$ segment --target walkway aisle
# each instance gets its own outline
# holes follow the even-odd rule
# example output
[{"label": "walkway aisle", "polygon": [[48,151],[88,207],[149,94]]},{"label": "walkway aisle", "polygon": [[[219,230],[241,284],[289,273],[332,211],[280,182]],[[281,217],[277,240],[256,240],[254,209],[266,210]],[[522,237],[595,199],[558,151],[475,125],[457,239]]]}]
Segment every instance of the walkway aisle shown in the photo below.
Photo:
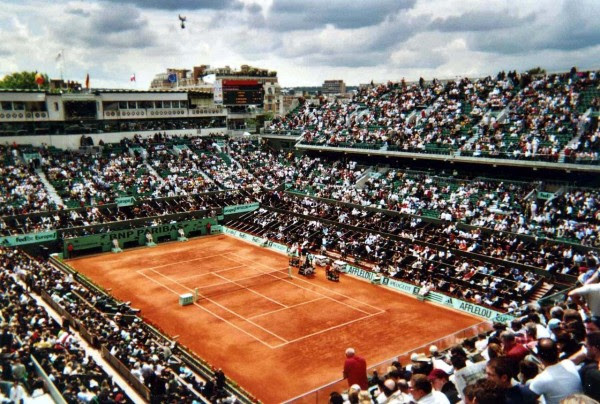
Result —
[{"label": "walkway aisle", "polygon": [[[86,354],[92,357],[96,362],[108,375],[112,377],[113,382],[117,384],[131,399],[135,403],[144,403],[145,401],[102,357],[100,351],[93,348],[83,339],[80,334],[71,328],[70,331],[76,337],[79,344],[84,350]],[[60,324],[62,324],[63,319],[37,295],[31,292],[30,294],[40,306],[44,307],[51,317]]]}]

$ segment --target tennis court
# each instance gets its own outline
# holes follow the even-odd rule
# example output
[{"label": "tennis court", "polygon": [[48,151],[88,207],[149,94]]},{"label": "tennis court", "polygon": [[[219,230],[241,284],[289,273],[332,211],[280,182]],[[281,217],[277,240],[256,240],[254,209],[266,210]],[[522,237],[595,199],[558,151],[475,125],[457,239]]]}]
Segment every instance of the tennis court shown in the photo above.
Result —
[{"label": "tennis court", "polygon": [[[111,292],[117,298],[132,302],[132,306],[142,309],[142,316],[172,336],[179,335],[178,341],[215,366],[223,368],[226,374],[265,403],[281,402],[340,378],[345,348],[352,345],[371,365],[477,323],[480,319],[419,301],[386,289],[343,275],[338,283],[326,281],[323,269],[318,269],[315,278],[305,278],[294,273],[289,278],[287,257],[226,235],[216,235],[179,243],[169,243],[150,248],[140,248],[117,254],[107,254],[69,260],[68,264]],[[194,304],[182,307],[178,301],[179,295],[196,291],[199,298]]]}]

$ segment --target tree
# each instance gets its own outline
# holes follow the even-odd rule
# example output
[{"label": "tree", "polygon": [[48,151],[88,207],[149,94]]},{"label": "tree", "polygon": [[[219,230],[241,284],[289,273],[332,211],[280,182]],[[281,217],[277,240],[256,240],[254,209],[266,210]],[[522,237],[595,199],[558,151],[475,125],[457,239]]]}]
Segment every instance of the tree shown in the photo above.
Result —
[{"label": "tree", "polygon": [[536,75],[542,75],[546,74],[546,70],[538,66],[538,67],[528,70],[527,73],[533,76]]},{"label": "tree", "polygon": [[35,80],[36,72],[29,72],[25,71],[23,72],[18,72],[7,75],[0,80],[0,88],[5,89],[49,89],[49,79],[47,74],[41,73],[44,78],[44,83],[38,87],[38,85]]}]

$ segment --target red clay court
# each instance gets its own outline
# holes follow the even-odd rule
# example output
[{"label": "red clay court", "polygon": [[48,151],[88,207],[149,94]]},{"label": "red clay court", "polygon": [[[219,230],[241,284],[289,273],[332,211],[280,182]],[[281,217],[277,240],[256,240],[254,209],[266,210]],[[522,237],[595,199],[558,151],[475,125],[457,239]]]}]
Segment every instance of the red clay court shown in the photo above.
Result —
[{"label": "red clay court", "polygon": [[[228,376],[265,403],[281,402],[341,378],[345,348],[352,346],[372,365],[478,323],[481,319],[442,308],[342,274],[339,283],[326,281],[323,269],[318,269],[315,277],[308,279],[293,273],[292,279],[288,277],[288,257],[226,235],[216,235],[179,243],[166,243],[153,248],[138,248],[118,254],[105,254],[69,260],[68,264],[111,292],[116,298],[131,302],[133,307],[140,308],[142,316],[172,336],[179,335],[179,342],[216,367],[221,367]],[[179,294],[192,293],[198,287],[200,300],[192,305],[181,307],[178,301]]]}]

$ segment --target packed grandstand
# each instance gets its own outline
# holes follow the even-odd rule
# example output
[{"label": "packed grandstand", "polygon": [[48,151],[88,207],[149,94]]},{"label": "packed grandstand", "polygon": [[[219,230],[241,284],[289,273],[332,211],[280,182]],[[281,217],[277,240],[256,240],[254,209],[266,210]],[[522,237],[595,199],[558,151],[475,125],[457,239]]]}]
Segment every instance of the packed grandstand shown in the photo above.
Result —
[{"label": "packed grandstand", "polygon": [[[289,114],[273,118],[256,136],[237,136],[215,131],[200,135],[186,126],[139,134],[133,125],[120,140],[72,150],[17,141],[0,146],[0,239],[2,332],[0,339],[3,392],[9,396],[13,379],[21,383],[28,397],[56,393],[67,402],[135,402],[139,397],[150,402],[251,402],[257,400],[221,372],[219,363],[208,364],[141,319],[127,302],[121,302],[69,268],[61,259],[105,251],[77,244],[77,238],[209,218],[234,230],[289,247],[300,245],[309,253],[347,262],[368,273],[371,281],[384,277],[420,287],[424,300],[428,292],[457,299],[479,309],[471,314],[491,313],[489,331],[452,346],[432,347],[429,353],[394,362],[385,372],[369,373],[366,387],[356,383],[331,395],[330,402],[373,403],[445,402],[486,403],[557,402],[574,393],[600,400],[600,310],[599,306],[600,187],[598,181],[600,73],[574,71],[538,76],[508,72],[485,78],[411,83],[395,82],[365,86],[345,102],[335,99],[304,100]],[[226,207],[259,204],[256,210],[224,216]]]}]

